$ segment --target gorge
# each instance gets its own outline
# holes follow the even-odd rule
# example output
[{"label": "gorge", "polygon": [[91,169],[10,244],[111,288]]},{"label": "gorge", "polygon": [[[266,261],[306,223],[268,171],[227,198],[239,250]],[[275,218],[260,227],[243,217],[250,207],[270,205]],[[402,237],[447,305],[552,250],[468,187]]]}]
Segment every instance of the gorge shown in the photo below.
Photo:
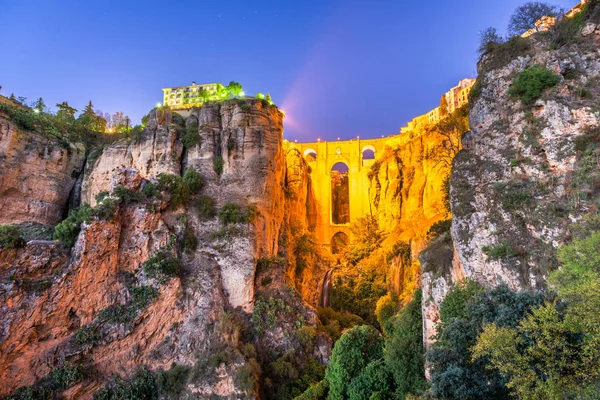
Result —
[{"label": "gorge", "polygon": [[[144,126],[120,136],[78,130],[75,122],[60,122],[6,98],[0,97],[0,395],[12,399],[220,398],[225,399],[551,398],[548,393],[577,394],[598,382],[596,374],[549,389],[530,382],[527,390],[517,392],[514,375],[493,364],[495,354],[476,338],[489,336],[494,348],[506,348],[492,334],[528,326],[524,319],[544,304],[579,304],[569,283],[577,279],[556,274],[585,251],[591,264],[597,262],[600,198],[600,3],[591,0],[578,16],[579,28],[567,42],[557,41],[556,30],[491,44],[479,61],[477,82],[465,82],[458,91],[468,102],[436,107],[436,120],[418,117],[398,134],[380,138],[299,143],[283,139],[283,113],[266,99],[241,96],[195,105],[184,114],[163,105],[150,110]],[[575,315],[560,314],[568,344],[592,355],[598,349],[584,341],[596,333],[587,302]],[[532,100],[519,93],[520,81],[543,80],[545,85]],[[598,370],[597,357],[578,356],[584,368]],[[600,299],[596,285],[580,289],[591,299]],[[468,338],[450,335],[452,329],[462,330]],[[481,322],[468,321],[478,310]],[[353,361],[339,361],[351,353]]]}]

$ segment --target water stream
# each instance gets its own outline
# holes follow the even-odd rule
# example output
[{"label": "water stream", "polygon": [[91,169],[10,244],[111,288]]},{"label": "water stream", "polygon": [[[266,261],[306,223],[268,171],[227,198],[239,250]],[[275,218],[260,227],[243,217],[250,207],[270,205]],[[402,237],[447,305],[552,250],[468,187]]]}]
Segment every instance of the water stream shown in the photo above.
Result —
[{"label": "water stream", "polygon": [[319,299],[319,306],[322,307],[329,307],[330,297],[331,276],[333,271],[333,269],[329,269],[331,270],[328,270],[324,278]]}]

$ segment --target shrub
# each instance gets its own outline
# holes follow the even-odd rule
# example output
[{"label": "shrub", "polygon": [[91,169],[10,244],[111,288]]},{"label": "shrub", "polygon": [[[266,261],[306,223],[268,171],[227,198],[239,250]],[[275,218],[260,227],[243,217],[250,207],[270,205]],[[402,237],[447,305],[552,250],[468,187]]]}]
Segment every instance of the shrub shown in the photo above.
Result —
[{"label": "shrub", "polygon": [[78,329],[75,334],[75,342],[79,345],[94,344],[98,341],[101,340],[103,335],[100,331],[98,326],[94,325],[84,326]]},{"label": "shrub", "polygon": [[261,286],[267,286],[272,283],[272,281],[273,279],[269,276],[265,277],[264,276],[261,280]]},{"label": "shrub", "polygon": [[248,209],[244,210],[242,207],[235,203],[227,203],[219,210],[219,219],[221,223],[225,225],[233,223],[247,223],[249,220]]},{"label": "shrub", "polygon": [[85,204],[79,208],[73,210],[69,216],[55,227],[53,236],[55,240],[58,240],[70,247],[74,244],[77,237],[80,231],[82,222],[90,222],[94,211],[89,205]]},{"label": "shrub", "polygon": [[381,360],[377,360],[368,364],[360,374],[350,382],[348,389],[348,400],[354,400],[373,399],[376,395],[383,399],[394,398],[394,384],[391,375],[387,369],[385,363]]},{"label": "shrub", "polygon": [[213,164],[213,168],[215,172],[219,175],[222,175],[224,167],[224,161],[223,157],[219,156],[216,156],[214,159]]},{"label": "shrub", "polygon": [[584,22],[584,12],[580,12],[569,18],[564,15],[558,18],[555,23],[550,28],[550,32],[552,39],[552,44],[553,48],[558,48],[577,41]]},{"label": "shrub", "polygon": [[200,134],[198,130],[198,124],[190,124],[186,129],[182,141],[184,148],[189,149],[201,143],[201,138]]},{"label": "shrub", "polygon": [[183,238],[183,248],[184,252],[188,253],[193,251],[196,250],[196,249],[198,245],[198,241],[192,228],[188,226],[185,230]]},{"label": "shrub", "polygon": [[156,382],[161,394],[167,395],[170,398],[174,398],[180,395],[185,389],[190,372],[189,368],[184,366],[178,365],[174,363],[168,371],[162,371],[157,375]]},{"label": "shrub", "polygon": [[450,232],[451,227],[452,223],[452,219],[447,219],[449,220],[442,220],[435,223],[430,227],[427,233],[427,236],[429,240],[431,240],[445,233]]},{"label": "shrub", "polygon": [[137,371],[133,377],[128,381],[119,377],[115,378],[113,384],[98,391],[93,396],[94,400],[121,400],[125,399],[130,400],[158,400],[158,390],[154,374],[150,371],[143,367]]},{"label": "shrub", "polygon": [[480,45],[479,43],[478,53],[480,56],[492,49],[494,45],[498,45],[505,42],[504,38],[498,34],[497,29],[493,27],[489,27],[479,33],[479,37]]},{"label": "shrub", "polygon": [[118,201],[113,198],[105,198],[102,202],[97,205],[93,212],[94,216],[104,220],[107,220],[113,217],[118,206]]},{"label": "shrub", "polygon": [[530,105],[541,96],[543,90],[549,88],[556,86],[560,81],[560,75],[556,75],[546,68],[539,65],[535,65],[526,68],[514,78],[512,87],[508,91],[509,94],[518,96],[525,105]]},{"label": "shrub", "polygon": [[228,156],[230,156],[232,151],[234,150],[235,146],[235,140],[233,137],[229,137],[227,141],[227,144]]},{"label": "shrub", "polygon": [[141,199],[140,193],[132,190],[124,186],[118,185],[120,186],[115,187],[113,191],[114,195],[118,198],[121,203],[128,204],[134,202],[139,202]]},{"label": "shrub", "polygon": [[491,70],[504,67],[507,64],[514,59],[527,53],[532,49],[531,40],[528,38],[524,38],[520,36],[516,36],[503,43],[497,43],[489,42],[487,47],[486,56],[483,60],[482,69],[479,73],[480,77],[485,70]]},{"label": "shrub", "polygon": [[206,195],[201,195],[196,202],[196,206],[198,211],[199,218],[202,220],[208,220],[213,218],[218,214],[216,209],[214,200],[210,196]]},{"label": "shrub", "polygon": [[130,293],[134,306],[139,310],[143,309],[154,301],[158,296],[158,290],[151,286],[136,286],[128,289]]},{"label": "shrub", "polygon": [[25,247],[26,242],[23,237],[22,231],[16,227],[9,225],[0,225],[0,249],[12,249],[21,247]]},{"label": "shrub", "polygon": [[83,367],[79,365],[75,365],[68,362],[64,362],[66,363],[61,367],[53,370],[49,375],[50,380],[52,388],[59,391],[65,390],[83,379],[84,375],[83,371]]},{"label": "shrub", "polygon": [[246,364],[237,370],[235,381],[236,386],[248,394],[250,394],[254,389],[258,382],[258,380],[261,374],[261,368],[259,363],[255,359],[251,359],[246,362]]},{"label": "shrub", "polygon": [[192,168],[188,168],[185,172],[183,178],[184,183],[186,184],[189,189],[190,193],[195,194],[199,193],[203,186],[203,183],[200,174]]},{"label": "shrub", "polygon": [[98,316],[99,320],[117,324],[126,324],[132,322],[136,315],[136,310],[128,305],[124,304],[114,304],[106,308],[101,311]]},{"label": "shrub", "polygon": [[158,182],[157,187],[159,191],[163,191],[169,193],[170,197],[171,204],[176,207],[184,203],[188,198],[190,193],[190,189],[181,176],[173,174],[162,173],[158,175]]},{"label": "shrub", "polygon": [[157,188],[155,184],[149,181],[148,180],[143,187],[142,192],[147,199],[155,198],[158,192]]},{"label": "shrub", "polygon": [[371,362],[382,358],[383,354],[383,341],[379,333],[373,327],[366,325],[353,328],[344,333],[340,339],[336,342],[325,375],[330,387],[328,399],[335,400],[342,400],[348,398],[348,391],[351,381],[360,375],[366,366]]},{"label": "shrub", "polygon": [[257,335],[261,336],[265,331],[273,329],[275,326],[279,316],[285,309],[285,304],[282,299],[277,299],[270,297],[267,299],[261,296],[256,300],[251,318],[252,325]]},{"label": "shrub", "polygon": [[512,247],[509,244],[503,243],[498,245],[490,246],[483,246],[482,251],[488,256],[490,260],[494,260],[503,259],[516,255],[516,253]]},{"label": "shrub", "polygon": [[402,259],[405,265],[410,264],[411,260],[411,251],[410,244],[403,241],[400,241],[395,243],[391,250],[386,256],[386,263],[390,264],[395,257],[401,256]]},{"label": "shrub", "polygon": [[164,281],[168,278],[179,276],[181,272],[181,264],[178,259],[167,253],[159,252],[151,257],[142,264],[142,269],[147,276],[151,278],[156,278],[160,281]]},{"label": "shrub", "polygon": [[95,198],[96,203],[99,203],[103,201],[106,197],[110,195],[111,194],[107,191],[100,191],[95,197]]}]

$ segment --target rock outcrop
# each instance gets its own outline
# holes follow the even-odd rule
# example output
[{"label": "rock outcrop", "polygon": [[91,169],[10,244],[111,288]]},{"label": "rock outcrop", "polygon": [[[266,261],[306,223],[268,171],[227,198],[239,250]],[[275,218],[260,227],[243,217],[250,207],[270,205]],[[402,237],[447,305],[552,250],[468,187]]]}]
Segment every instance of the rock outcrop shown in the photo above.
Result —
[{"label": "rock outcrop", "polygon": [[82,172],[86,152],[84,144],[63,142],[53,136],[45,136],[22,130],[12,121],[0,115],[0,224],[16,224],[28,221],[33,221],[43,224],[52,225],[61,221],[67,210],[68,200],[77,177]]}]

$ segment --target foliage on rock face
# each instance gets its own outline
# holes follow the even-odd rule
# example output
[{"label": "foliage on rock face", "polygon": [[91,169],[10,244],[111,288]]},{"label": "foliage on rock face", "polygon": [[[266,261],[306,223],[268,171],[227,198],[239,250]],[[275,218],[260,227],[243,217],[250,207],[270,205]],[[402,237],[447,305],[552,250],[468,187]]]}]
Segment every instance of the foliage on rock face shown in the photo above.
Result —
[{"label": "foliage on rock face", "polygon": [[24,247],[26,243],[23,237],[21,230],[16,227],[9,225],[0,225],[0,249],[12,249],[22,247]]},{"label": "foliage on rock face", "polygon": [[354,238],[353,246],[348,249],[344,256],[348,263],[355,265],[370,254],[376,249],[377,249],[385,237],[384,233],[380,229],[376,217],[372,216],[367,216],[358,219],[351,227]]},{"label": "foliage on rock face", "polygon": [[441,305],[446,310],[438,328],[437,342],[428,349],[426,357],[431,369],[430,389],[433,396],[445,399],[484,398],[498,398],[507,396],[506,379],[497,372],[488,369],[490,362],[485,358],[473,360],[471,350],[477,341],[477,337],[488,323],[494,323],[502,327],[516,327],[526,314],[543,303],[545,299],[541,293],[525,291],[513,292],[505,285],[479,291],[467,284],[457,290],[450,298],[451,305]]},{"label": "foliage on rock face", "polygon": [[376,304],[375,315],[380,325],[386,334],[389,334],[390,328],[388,325],[388,321],[395,315],[398,310],[399,305],[399,301],[396,295],[392,292],[388,292],[387,294],[383,296],[378,300]]},{"label": "foliage on rock face", "polygon": [[326,378],[329,383],[329,394],[328,399],[335,400],[342,400],[348,398],[348,392],[351,381],[359,376],[366,366],[371,362],[382,358],[383,354],[383,339],[379,333],[372,327],[364,324],[363,326],[355,327],[343,334],[342,336],[335,344],[331,358],[325,374]]},{"label": "foliage on rock face", "polygon": [[46,376],[37,382],[32,386],[18,388],[13,394],[5,398],[7,400],[49,400],[59,398],[59,393],[69,388],[82,380],[85,376],[84,370],[81,365],[73,364],[69,362],[65,362],[62,366],[54,369]]},{"label": "foliage on rock face", "polygon": [[170,398],[174,398],[180,395],[185,389],[190,372],[190,368],[180,365],[174,363],[169,370],[160,372],[155,379],[160,392]]},{"label": "foliage on rock face", "polygon": [[189,187],[181,176],[173,174],[162,173],[157,176],[157,189],[160,191],[169,193],[171,205],[177,207],[186,202],[190,194],[190,189]]},{"label": "foliage on rock face", "polygon": [[196,207],[198,211],[198,214],[201,220],[207,220],[211,219],[217,215],[217,211],[216,209],[214,200],[210,196],[206,195],[201,195],[196,202]]},{"label": "foliage on rock face", "polygon": [[191,194],[195,194],[199,193],[203,186],[203,183],[200,174],[192,168],[188,168],[185,172],[183,178],[184,183],[187,185]]},{"label": "foliage on rock face", "polygon": [[343,330],[351,328],[355,326],[364,324],[364,321],[359,316],[343,311],[336,311],[329,307],[324,308],[320,306],[317,310],[319,322],[317,329],[321,332],[327,333],[334,341],[340,338]]},{"label": "foliage on rock face", "polygon": [[72,211],[70,215],[55,227],[54,234],[54,239],[63,242],[69,247],[73,246],[81,228],[81,224],[84,222],[89,222],[93,215],[93,210],[89,205],[85,204],[79,208]]},{"label": "foliage on rock face", "polygon": [[131,379],[126,380],[117,376],[112,383],[97,392],[93,395],[94,400],[120,400],[124,399],[133,400],[158,400],[159,394],[154,374],[146,368],[140,368]]},{"label": "foliage on rock face", "polygon": [[525,105],[531,105],[539,98],[544,90],[556,86],[560,81],[561,77],[549,70],[539,65],[535,65],[526,68],[514,78],[512,87],[508,91],[509,94],[518,96]]},{"label": "foliage on rock face", "polygon": [[201,137],[199,132],[199,128],[197,123],[190,123],[186,128],[186,130],[182,138],[182,142],[185,148],[189,149],[201,143]]},{"label": "foliage on rock face", "polygon": [[255,205],[250,205],[243,207],[238,204],[234,203],[227,203],[220,208],[218,216],[220,221],[223,225],[239,223],[247,223],[251,222],[258,212]]},{"label": "foliage on rock face", "polygon": [[160,252],[151,257],[142,264],[142,268],[146,275],[152,278],[156,278],[160,280],[165,280],[169,278],[179,276],[182,267],[180,261],[172,255]]},{"label": "foliage on rock face", "polygon": [[483,290],[483,287],[475,281],[467,279],[459,282],[453,286],[445,297],[440,307],[440,321],[449,321],[454,318],[464,318],[468,310],[470,300],[481,291]]}]

